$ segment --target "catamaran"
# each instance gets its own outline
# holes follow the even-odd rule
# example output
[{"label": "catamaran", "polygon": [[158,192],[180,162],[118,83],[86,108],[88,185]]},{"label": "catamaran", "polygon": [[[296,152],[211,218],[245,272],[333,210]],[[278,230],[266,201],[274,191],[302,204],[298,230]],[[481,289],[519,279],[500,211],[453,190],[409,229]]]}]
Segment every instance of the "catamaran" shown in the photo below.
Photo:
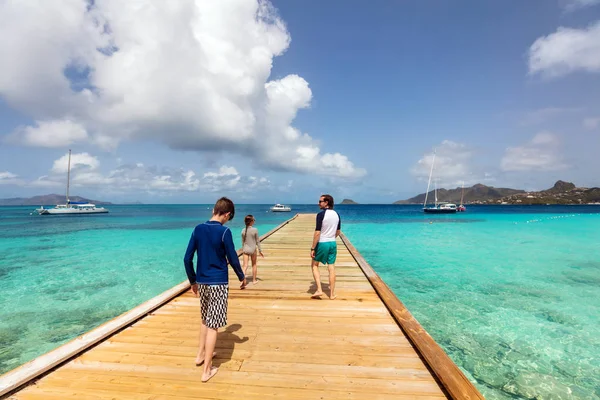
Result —
[{"label": "catamaran", "polygon": [[38,209],[34,210],[40,215],[68,215],[91,214],[109,213],[108,209],[102,207],[98,207],[94,204],[83,202],[71,202],[69,197],[71,154],[71,150],[69,149],[66,196],[66,203],[57,205],[53,208],[45,208],[42,206]]},{"label": "catamaran", "polygon": [[437,214],[451,214],[457,212],[457,207],[455,204],[446,202],[438,202],[437,193],[437,182],[434,183],[435,188],[434,191],[435,201],[433,207],[427,207],[427,203],[430,186],[434,169],[435,160],[436,152],[434,151],[431,169],[430,172],[427,189],[423,206],[424,213]]}]

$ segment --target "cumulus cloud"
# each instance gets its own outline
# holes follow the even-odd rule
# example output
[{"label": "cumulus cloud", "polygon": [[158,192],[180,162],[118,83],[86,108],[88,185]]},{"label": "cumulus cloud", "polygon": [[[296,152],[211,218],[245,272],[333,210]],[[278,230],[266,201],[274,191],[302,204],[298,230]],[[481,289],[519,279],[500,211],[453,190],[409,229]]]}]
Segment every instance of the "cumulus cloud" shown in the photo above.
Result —
[{"label": "cumulus cloud", "polygon": [[68,118],[71,129],[50,134],[42,132],[42,126],[24,128],[26,143],[35,145],[82,140],[87,133],[92,143],[104,148],[113,148],[126,139],[158,141],[172,148],[208,152],[229,151],[249,157],[261,168],[355,178],[366,175],[366,170],[357,167],[343,153],[323,151],[312,137],[292,125],[298,111],[310,107],[312,95],[308,82],[296,74],[269,81],[274,58],[285,52],[292,40],[285,24],[267,0],[227,0],[215,2],[175,1],[171,2],[100,0],[91,3],[85,0],[32,1],[25,2],[0,2],[0,54],[4,55],[0,68],[0,94],[11,105],[49,126],[57,126]]},{"label": "cumulus cloud", "polygon": [[[72,170],[76,170],[83,167],[92,170],[98,169],[99,163],[97,157],[91,155],[85,152],[83,153],[72,153],[70,163]],[[67,153],[60,158],[54,161],[52,169],[52,173],[65,173],[68,171],[69,159],[69,154]]]},{"label": "cumulus cloud", "polygon": [[531,141],[521,146],[507,148],[501,162],[501,169],[504,171],[553,171],[565,169],[569,167],[563,160],[560,150],[560,141],[557,135],[549,132],[540,132],[533,137]]},{"label": "cumulus cloud", "polygon": [[[270,187],[270,181],[266,177],[242,176],[233,166],[221,166],[218,170],[206,172],[199,176],[194,171],[186,169],[151,166],[146,166],[142,163],[124,164],[106,173],[100,172],[100,163],[96,157],[85,153],[71,155],[71,187],[101,188],[109,190],[132,191],[172,192],[198,191],[209,192],[231,192],[242,193]],[[30,186],[39,187],[60,187],[65,185],[65,175],[68,163],[68,153],[55,161],[49,174],[41,177],[29,183]],[[3,173],[0,173],[0,182],[2,179]]]},{"label": "cumulus cloud", "polygon": [[600,125],[600,117],[588,117],[590,118],[585,118],[583,121],[583,125],[585,129],[592,130],[597,129]]},{"label": "cumulus cloud", "polygon": [[564,9],[567,11],[574,11],[596,5],[600,4],[600,0],[565,0],[567,1],[563,1]]},{"label": "cumulus cloud", "polygon": [[538,38],[531,46],[529,50],[529,74],[538,74],[550,77],[554,77],[564,75],[574,71],[581,70],[591,72],[600,72],[600,20],[586,28],[580,29],[561,27],[554,33]]},{"label": "cumulus cloud", "polygon": [[19,178],[18,180],[18,175],[15,174],[7,171],[3,171],[5,172],[0,172],[0,185],[4,184],[6,185],[10,185],[21,184],[22,182]]},{"label": "cumulus cloud", "polygon": [[54,148],[61,148],[72,144],[76,142],[86,140],[88,136],[86,129],[80,124],[74,122],[68,119],[61,120],[37,121],[35,126],[31,126],[19,127],[8,137],[8,141],[31,146]]},{"label": "cumulus cloud", "polygon": [[[439,186],[457,186],[464,182],[467,184],[479,179],[473,175],[473,168],[471,163],[473,151],[463,144],[454,142],[449,140],[445,140],[435,148],[435,161],[433,177],[437,182]],[[412,175],[423,181],[427,181],[430,173],[433,160],[434,152],[427,153],[412,167],[411,171]]]}]

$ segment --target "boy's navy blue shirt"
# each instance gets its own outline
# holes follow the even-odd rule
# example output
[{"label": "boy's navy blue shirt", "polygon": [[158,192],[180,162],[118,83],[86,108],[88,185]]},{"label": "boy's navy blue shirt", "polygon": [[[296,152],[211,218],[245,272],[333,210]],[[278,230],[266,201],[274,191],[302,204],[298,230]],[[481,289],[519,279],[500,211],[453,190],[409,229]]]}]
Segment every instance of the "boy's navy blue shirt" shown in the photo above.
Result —
[{"label": "boy's navy blue shirt", "polygon": [[[219,221],[208,221],[196,226],[191,236],[184,258],[184,263],[186,271],[190,284],[198,283],[211,285],[228,284],[228,271],[227,269],[228,259],[240,281],[244,280],[244,274],[242,270],[234,244],[232,234],[229,228],[223,226]],[[197,251],[197,272],[194,271],[193,258]]]}]

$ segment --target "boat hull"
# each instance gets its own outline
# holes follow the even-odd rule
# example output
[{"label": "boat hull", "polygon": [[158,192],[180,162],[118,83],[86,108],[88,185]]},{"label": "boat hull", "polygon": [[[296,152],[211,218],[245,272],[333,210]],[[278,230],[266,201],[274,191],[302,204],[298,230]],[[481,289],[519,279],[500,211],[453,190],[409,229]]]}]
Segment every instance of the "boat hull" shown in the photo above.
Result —
[{"label": "boat hull", "polygon": [[291,209],[271,209],[271,212],[291,212]]},{"label": "boat hull", "polygon": [[424,213],[433,214],[454,214],[458,211],[454,209],[439,209],[429,208],[425,208],[423,209]]},{"label": "boat hull", "polygon": [[40,215],[72,215],[95,214],[100,214],[107,213],[110,212],[106,209],[83,210],[69,209],[62,209],[58,210],[54,209],[45,209],[41,210],[37,210]]}]

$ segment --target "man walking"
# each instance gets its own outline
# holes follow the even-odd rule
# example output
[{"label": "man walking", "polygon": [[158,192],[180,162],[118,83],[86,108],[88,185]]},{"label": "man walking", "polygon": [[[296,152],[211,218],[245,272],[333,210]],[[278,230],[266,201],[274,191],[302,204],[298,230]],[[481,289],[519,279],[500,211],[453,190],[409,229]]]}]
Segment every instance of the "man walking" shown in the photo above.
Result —
[{"label": "man walking", "polygon": [[334,199],[330,194],[320,195],[319,206],[322,211],[317,214],[316,221],[316,227],[311,248],[312,272],[317,288],[316,292],[310,297],[315,298],[320,298],[323,294],[320,278],[319,268],[319,262],[328,265],[330,294],[330,299],[333,300],[337,297],[335,293],[335,282],[336,278],[335,271],[335,264],[337,253],[336,237],[339,236],[341,228],[341,220],[338,213],[333,210],[334,206]]}]

